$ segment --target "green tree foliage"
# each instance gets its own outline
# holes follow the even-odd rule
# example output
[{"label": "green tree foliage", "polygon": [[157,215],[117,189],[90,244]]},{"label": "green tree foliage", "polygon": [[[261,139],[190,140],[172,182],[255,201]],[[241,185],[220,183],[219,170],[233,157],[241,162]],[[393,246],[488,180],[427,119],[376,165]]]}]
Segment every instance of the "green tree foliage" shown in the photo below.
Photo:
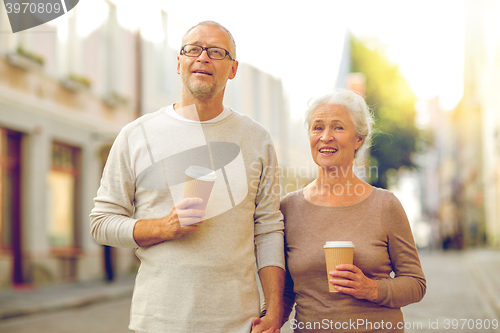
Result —
[{"label": "green tree foliage", "polygon": [[388,174],[402,167],[414,168],[415,164],[412,160],[412,155],[416,150],[417,141],[419,133],[415,123],[416,112],[414,106],[417,99],[399,70],[398,66],[391,63],[380,49],[367,47],[368,43],[352,36],[351,40],[352,72],[363,73],[366,77],[365,95],[367,103],[373,111],[375,119],[375,128],[377,132],[374,136],[373,141],[370,164],[378,166],[378,177],[372,174],[370,181],[374,186],[387,188]]}]

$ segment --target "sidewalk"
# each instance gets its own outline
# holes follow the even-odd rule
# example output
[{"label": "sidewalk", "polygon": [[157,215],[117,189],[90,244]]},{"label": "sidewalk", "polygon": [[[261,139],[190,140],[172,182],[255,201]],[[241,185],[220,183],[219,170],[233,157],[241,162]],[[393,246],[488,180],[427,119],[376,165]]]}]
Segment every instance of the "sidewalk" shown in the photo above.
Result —
[{"label": "sidewalk", "polygon": [[482,293],[484,298],[488,301],[490,305],[496,313],[497,317],[500,318],[500,249],[475,249],[466,251],[464,257],[470,272]]},{"label": "sidewalk", "polygon": [[100,280],[94,281],[53,286],[30,290],[14,290],[0,291],[0,321],[5,319],[47,312],[57,311],[70,308],[80,307],[99,302],[126,297],[131,298],[135,276],[130,276],[118,277],[114,282],[107,282]]},{"label": "sidewalk", "polygon": [[477,249],[437,251],[421,251],[419,254],[427,281],[427,292],[423,301],[402,307],[407,333],[415,333],[428,332],[443,333],[451,331],[458,332],[499,332],[496,328],[500,319],[499,303],[500,295],[500,249],[477,248]]}]

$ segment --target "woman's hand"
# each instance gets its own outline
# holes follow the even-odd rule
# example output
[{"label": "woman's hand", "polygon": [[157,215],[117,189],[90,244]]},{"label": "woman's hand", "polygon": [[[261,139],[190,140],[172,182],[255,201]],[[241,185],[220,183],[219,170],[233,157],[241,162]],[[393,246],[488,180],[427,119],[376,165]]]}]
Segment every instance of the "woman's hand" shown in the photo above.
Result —
[{"label": "woman's hand", "polygon": [[[267,333],[280,333],[280,329],[279,320],[274,320],[265,317],[259,318],[257,317],[253,318],[252,324],[252,328],[251,333],[260,333],[258,332]],[[274,327],[278,327],[279,328],[274,328]]]},{"label": "woman's hand", "polygon": [[[328,272],[331,278],[329,282],[334,285],[336,290],[342,293],[350,295],[358,299],[365,299],[371,301],[375,301],[378,296],[378,286],[377,281],[367,278],[359,268],[354,265],[346,264],[342,264],[337,266],[336,265],[336,270]],[[346,280],[338,278],[345,278]]]}]

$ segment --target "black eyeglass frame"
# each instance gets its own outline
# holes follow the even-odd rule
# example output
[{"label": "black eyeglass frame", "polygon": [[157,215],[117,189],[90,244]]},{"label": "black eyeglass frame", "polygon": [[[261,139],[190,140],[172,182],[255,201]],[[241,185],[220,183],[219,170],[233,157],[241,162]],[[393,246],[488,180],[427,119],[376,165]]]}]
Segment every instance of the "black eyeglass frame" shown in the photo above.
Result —
[{"label": "black eyeglass frame", "polygon": [[[205,50],[207,53],[207,55],[210,59],[215,60],[223,60],[227,55],[232,61],[236,61],[235,60],[230,53],[230,52],[222,48],[218,47],[204,47],[194,44],[187,44],[181,47],[180,54],[183,55],[190,57],[199,57]],[[224,50],[225,52],[225,54],[223,58],[221,59],[215,59],[211,57],[209,52],[207,51],[210,49],[217,49]],[[199,54],[195,56],[186,54],[185,50],[184,50],[186,46],[194,46],[198,47],[202,49],[200,53]]]}]

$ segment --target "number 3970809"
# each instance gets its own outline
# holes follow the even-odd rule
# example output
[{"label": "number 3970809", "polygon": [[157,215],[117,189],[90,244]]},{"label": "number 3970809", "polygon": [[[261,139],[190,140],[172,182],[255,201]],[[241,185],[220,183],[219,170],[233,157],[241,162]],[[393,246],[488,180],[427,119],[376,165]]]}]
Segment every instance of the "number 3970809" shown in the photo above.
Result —
[{"label": "number 3970809", "polygon": [[27,2],[25,3],[5,3],[6,7],[7,13],[33,13],[31,14],[40,13],[60,13],[63,9],[60,3],[56,3],[53,4],[49,2],[47,3],[33,3]]},{"label": "number 3970809", "polygon": [[490,320],[488,319],[446,319],[444,322],[444,329],[468,329],[472,330],[489,329],[491,328],[496,329],[499,327],[499,323],[497,319]]}]

